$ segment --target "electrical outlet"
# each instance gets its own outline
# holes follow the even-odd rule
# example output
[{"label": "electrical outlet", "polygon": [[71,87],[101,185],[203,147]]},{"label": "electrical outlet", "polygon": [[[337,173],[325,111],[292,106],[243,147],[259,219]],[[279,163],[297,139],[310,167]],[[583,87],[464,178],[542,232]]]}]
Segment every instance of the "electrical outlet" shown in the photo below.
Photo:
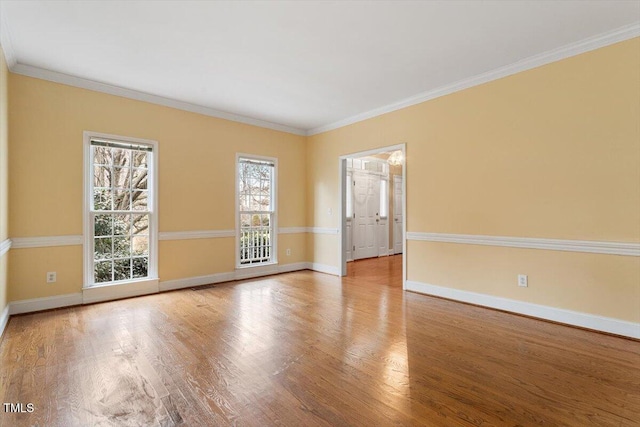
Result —
[{"label": "electrical outlet", "polygon": [[291,255],[291,250],[292,249],[288,248],[286,250],[286,255],[289,256]]},{"label": "electrical outlet", "polygon": [[520,274],[519,276],[518,274],[518,286],[521,287],[528,287],[528,277],[529,276]]},{"label": "electrical outlet", "polygon": [[55,283],[57,279],[57,275],[56,272],[47,272],[46,275],[46,279],[47,283]]}]

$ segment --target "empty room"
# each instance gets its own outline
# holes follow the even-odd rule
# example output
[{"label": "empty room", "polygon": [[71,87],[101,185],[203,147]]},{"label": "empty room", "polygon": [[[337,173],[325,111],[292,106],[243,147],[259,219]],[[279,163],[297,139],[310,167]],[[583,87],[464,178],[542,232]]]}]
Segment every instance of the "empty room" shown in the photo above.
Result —
[{"label": "empty room", "polygon": [[640,426],[640,1],[136,1],[0,1],[0,426],[581,426]]}]

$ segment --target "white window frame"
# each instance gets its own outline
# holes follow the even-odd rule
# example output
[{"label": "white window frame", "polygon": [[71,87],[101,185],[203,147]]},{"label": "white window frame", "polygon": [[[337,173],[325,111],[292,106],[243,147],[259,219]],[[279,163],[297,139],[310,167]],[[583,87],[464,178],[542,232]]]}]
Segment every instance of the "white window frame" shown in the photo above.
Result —
[{"label": "white window frame", "polygon": [[[83,131],[84,188],[83,217],[84,240],[83,249],[84,281],[83,290],[120,285],[131,283],[158,281],[158,167],[158,142],[150,140],[88,131]],[[147,203],[149,219],[149,254],[148,277],[135,279],[100,283],[94,283],[94,231],[90,217],[92,213],[93,185],[93,160],[91,154],[91,139],[103,139],[126,144],[147,145],[152,148],[152,154],[148,159],[148,199]]]},{"label": "white window frame", "polygon": [[[278,264],[278,170],[278,158],[242,153],[236,153],[235,170],[235,219],[236,237],[235,241],[236,261],[236,269],[242,269],[253,268]],[[273,170],[271,190],[272,204],[273,205],[272,218],[270,222],[272,247],[270,261],[252,264],[241,264],[240,253],[240,243],[241,235],[239,201],[239,165],[240,159],[244,159],[269,162],[273,163]]]}]

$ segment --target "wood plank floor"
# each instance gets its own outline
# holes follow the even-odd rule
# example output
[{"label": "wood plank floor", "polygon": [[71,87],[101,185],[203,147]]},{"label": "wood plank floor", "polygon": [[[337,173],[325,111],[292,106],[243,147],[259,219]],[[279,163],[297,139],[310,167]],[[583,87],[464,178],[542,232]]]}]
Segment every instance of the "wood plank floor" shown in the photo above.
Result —
[{"label": "wood plank floor", "polygon": [[1,426],[223,426],[227,425],[346,426],[424,425],[429,426],[640,426],[640,343],[620,338],[401,291],[401,256],[350,263],[349,276],[344,279],[307,271],[93,305],[12,317],[0,347],[0,402],[34,403],[34,413],[0,413]]}]

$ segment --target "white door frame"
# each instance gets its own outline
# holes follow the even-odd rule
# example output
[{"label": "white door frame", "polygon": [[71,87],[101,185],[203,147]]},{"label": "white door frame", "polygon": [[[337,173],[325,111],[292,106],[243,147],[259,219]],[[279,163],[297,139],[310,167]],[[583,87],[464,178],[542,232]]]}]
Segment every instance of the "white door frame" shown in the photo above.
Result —
[{"label": "white door frame", "polygon": [[406,149],[406,143],[402,143],[395,145],[382,147],[365,151],[347,154],[339,157],[339,191],[340,233],[341,237],[340,264],[340,276],[344,276],[347,274],[346,221],[346,191],[345,187],[346,165],[346,159],[353,158],[363,157],[386,152],[401,150],[403,154],[402,170],[403,180],[402,190],[403,196],[402,208],[403,220],[402,228],[403,232],[403,266],[402,268],[403,272],[402,285],[404,290],[406,289],[407,273],[406,227],[407,216],[406,211],[407,198],[406,191],[407,180]]}]

